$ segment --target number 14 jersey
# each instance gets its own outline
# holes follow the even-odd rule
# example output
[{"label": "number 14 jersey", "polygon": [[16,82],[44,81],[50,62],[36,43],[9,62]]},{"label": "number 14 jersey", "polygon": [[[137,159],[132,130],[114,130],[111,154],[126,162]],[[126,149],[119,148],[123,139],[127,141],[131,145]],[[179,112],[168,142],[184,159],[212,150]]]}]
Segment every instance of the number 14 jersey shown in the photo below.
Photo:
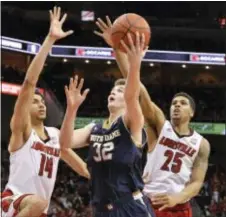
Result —
[{"label": "number 14 jersey", "polygon": [[35,194],[49,201],[51,197],[55,183],[58,166],[60,155],[59,130],[55,128],[51,127],[45,127],[46,132],[48,133],[49,139],[45,142],[40,139],[37,134],[33,129],[28,139],[22,148],[10,154],[10,170],[9,179],[6,188],[10,189],[14,194]]},{"label": "number 14 jersey", "polygon": [[145,167],[143,176],[145,181],[144,192],[150,199],[153,195],[161,193],[177,193],[182,191],[190,180],[193,164],[197,155],[199,151],[200,145],[203,137],[195,131],[192,131],[191,135],[180,137],[174,130],[170,122],[165,120],[165,122],[155,147],[153,151],[147,154],[147,162]]}]

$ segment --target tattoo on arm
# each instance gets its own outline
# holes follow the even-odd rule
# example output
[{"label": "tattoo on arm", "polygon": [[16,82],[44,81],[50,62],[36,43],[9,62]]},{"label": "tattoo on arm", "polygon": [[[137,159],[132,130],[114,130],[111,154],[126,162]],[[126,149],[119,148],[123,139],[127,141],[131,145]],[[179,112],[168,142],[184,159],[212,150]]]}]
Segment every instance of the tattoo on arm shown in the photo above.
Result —
[{"label": "tattoo on arm", "polygon": [[209,142],[205,139],[204,139],[200,147],[199,153],[198,154],[195,160],[193,167],[194,170],[196,168],[202,170],[204,174],[205,174],[208,167],[208,160],[210,152],[210,146]]}]

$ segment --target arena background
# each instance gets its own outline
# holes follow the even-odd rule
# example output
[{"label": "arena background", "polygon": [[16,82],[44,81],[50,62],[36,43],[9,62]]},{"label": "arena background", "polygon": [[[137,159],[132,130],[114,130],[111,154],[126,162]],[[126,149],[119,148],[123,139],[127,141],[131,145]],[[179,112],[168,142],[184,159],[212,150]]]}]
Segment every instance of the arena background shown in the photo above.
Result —
[{"label": "arena background", "polygon": [[[200,193],[192,202],[194,210],[194,217],[209,216],[226,216],[226,109],[226,2],[111,2],[2,2],[1,7],[2,22],[1,31],[1,116],[2,120],[1,135],[1,190],[3,190],[8,179],[9,159],[7,147],[10,134],[9,124],[17,94],[23,81],[25,72],[48,31],[49,22],[48,11],[56,4],[69,14],[65,29],[71,29],[75,31],[74,35],[60,41],[52,50],[46,63],[38,85],[44,93],[47,100],[48,116],[46,124],[60,128],[66,106],[63,86],[68,83],[69,77],[76,74],[85,78],[85,86],[91,89],[88,98],[79,110],[76,127],[81,127],[92,121],[102,121],[108,114],[106,109],[107,97],[114,80],[120,77],[119,71],[114,59],[114,55],[111,49],[107,47],[103,40],[93,34],[96,18],[109,15],[113,20],[123,13],[133,12],[145,16],[152,28],[152,40],[142,66],[142,80],[153,99],[168,116],[170,100],[174,93],[181,91],[187,92],[195,98],[197,105],[197,111],[191,125],[209,140],[211,145],[211,153],[209,167],[205,182]],[[49,213],[49,217],[92,217],[91,210],[89,204],[89,182],[77,175],[61,162]],[[85,159],[87,153],[87,149],[82,149],[77,152]]]}]

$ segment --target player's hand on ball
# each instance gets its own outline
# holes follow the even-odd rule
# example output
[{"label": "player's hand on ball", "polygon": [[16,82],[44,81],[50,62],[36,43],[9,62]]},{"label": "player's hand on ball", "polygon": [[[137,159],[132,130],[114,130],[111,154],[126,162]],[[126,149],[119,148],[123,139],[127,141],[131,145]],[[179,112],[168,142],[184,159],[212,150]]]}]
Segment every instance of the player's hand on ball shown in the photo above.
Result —
[{"label": "player's hand on ball", "polygon": [[89,89],[85,89],[82,94],[81,91],[83,87],[84,81],[83,77],[79,82],[77,74],[74,78],[70,78],[70,82],[69,86],[65,86],[65,91],[67,102],[67,106],[72,109],[76,109],[82,104],[86,97],[89,91]]},{"label": "player's hand on ball", "polygon": [[51,39],[55,40],[55,41],[63,38],[68,36],[69,35],[70,35],[74,32],[71,30],[67,31],[63,31],[62,26],[65,21],[67,17],[67,14],[64,14],[62,18],[60,20],[61,14],[61,8],[55,6],[54,9],[49,11],[50,15],[50,25],[49,34],[48,34]]},{"label": "player's hand on ball", "polygon": [[130,63],[130,67],[139,67],[140,69],[141,62],[144,54],[145,42],[145,36],[143,33],[141,36],[139,32],[136,32],[136,37],[135,44],[133,41],[130,33],[129,32],[127,36],[128,38],[129,46],[125,44],[125,43],[122,39],[121,42],[122,46],[123,46],[127,53],[128,59]]},{"label": "player's hand on ball", "polygon": [[153,205],[157,205],[160,206],[159,211],[161,211],[167,208],[173,207],[178,204],[181,203],[181,199],[179,195],[177,194],[173,195],[161,194],[157,194],[159,195],[155,195],[151,200],[153,204]]},{"label": "player's hand on ball", "polygon": [[106,17],[106,21],[107,21],[106,23],[100,18],[97,19],[96,24],[101,31],[102,32],[95,31],[93,32],[97,35],[103,38],[107,44],[111,47],[113,47],[113,43],[111,37],[111,31],[112,23],[109,17],[107,15]]}]

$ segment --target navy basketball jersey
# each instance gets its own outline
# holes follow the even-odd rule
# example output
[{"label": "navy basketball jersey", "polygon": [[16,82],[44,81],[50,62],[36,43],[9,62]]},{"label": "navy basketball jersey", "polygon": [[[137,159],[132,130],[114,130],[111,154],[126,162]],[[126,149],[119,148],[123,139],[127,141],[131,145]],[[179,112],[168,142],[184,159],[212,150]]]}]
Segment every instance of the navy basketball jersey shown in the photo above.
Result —
[{"label": "navy basketball jersey", "polygon": [[[138,148],[131,137],[130,133],[124,124],[121,116],[108,128],[103,127],[102,124],[97,124],[93,127],[90,138],[90,146],[87,164],[91,174],[92,196],[92,201],[94,205],[100,203],[109,203],[135,191],[143,189],[142,170],[142,148]],[[146,141],[146,134],[144,130],[142,132],[142,142],[141,147]]]}]

